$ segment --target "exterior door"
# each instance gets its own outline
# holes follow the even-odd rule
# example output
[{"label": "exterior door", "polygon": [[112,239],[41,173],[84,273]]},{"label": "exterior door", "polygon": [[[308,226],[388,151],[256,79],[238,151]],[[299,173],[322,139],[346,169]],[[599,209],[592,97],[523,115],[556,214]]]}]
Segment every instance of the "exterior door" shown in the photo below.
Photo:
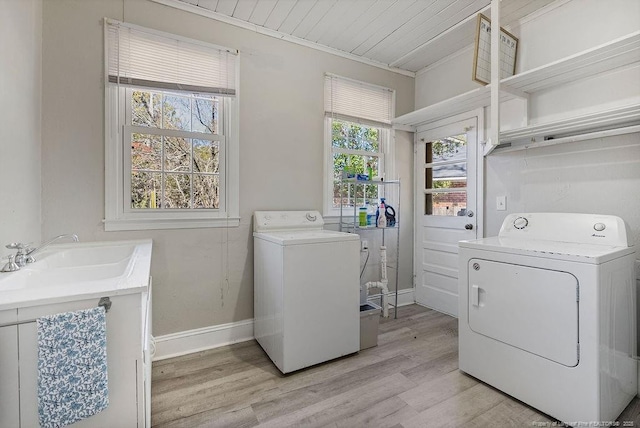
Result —
[{"label": "exterior door", "polygon": [[416,278],[416,302],[439,311],[456,316],[458,311],[458,241],[475,239],[477,235],[478,216],[476,204],[478,117],[442,124],[436,123],[418,130],[416,142],[416,188],[415,201],[416,213],[415,217],[416,231],[414,255],[414,266]]}]

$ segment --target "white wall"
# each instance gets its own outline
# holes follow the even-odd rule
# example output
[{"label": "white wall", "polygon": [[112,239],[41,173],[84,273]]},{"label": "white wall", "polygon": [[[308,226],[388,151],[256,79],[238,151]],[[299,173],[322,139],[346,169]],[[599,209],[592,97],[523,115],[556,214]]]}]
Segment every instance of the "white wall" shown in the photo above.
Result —
[{"label": "white wall", "polygon": [[[640,200],[637,196],[640,185],[640,134],[623,136],[504,154],[492,154],[485,159],[485,236],[497,235],[502,221],[508,213],[524,211],[558,211],[611,214],[620,216],[629,223],[636,244],[640,246]],[[520,39],[517,71],[527,70],[598,45],[640,29],[640,2],[633,0],[614,0],[603,2],[596,0],[573,0],[510,29]],[[531,97],[529,108],[531,123],[538,123],[618,105],[626,105],[640,101],[640,67],[618,69],[608,75],[575,82],[539,93]],[[471,80],[473,50],[469,47],[437,65],[420,73],[416,79],[416,108],[428,105],[475,88],[479,85]],[[498,195],[507,195],[507,211],[495,211],[495,200]]]},{"label": "white wall", "polygon": [[40,209],[41,182],[40,175],[41,118],[40,112],[41,98],[41,50],[42,0],[2,1],[0,17],[0,94],[2,94],[2,112],[0,116],[0,194],[0,257],[11,253],[4,246],[10,242],[39,243],[41,234]]},{"label": "white wall", "polygon": [[[90,1],[58,0],[44,3],[43,86],[43,205],[44,236],[65,232],[76,232],[84,241],[144,238],[154,239],[152,270],[154,281],[154,334],[159,335],[253,318],[253,287],[251,215],[256,210],[322,209],[323,175],[323,95],[324,72],[330,72],[397,89],[397,114],[412,110],[414,102],[413,79],[252,32],[144,0],[112,0]],[[104,216],[103,61],[103,16],[240,50],[240,228],[131,232],[104,232],[101,221]],[[404,161],[411,144],[398,153]],[[398,165],[398,171],[406,171],[408,165]],[[407,286],[411,285],[409,273]]]}]

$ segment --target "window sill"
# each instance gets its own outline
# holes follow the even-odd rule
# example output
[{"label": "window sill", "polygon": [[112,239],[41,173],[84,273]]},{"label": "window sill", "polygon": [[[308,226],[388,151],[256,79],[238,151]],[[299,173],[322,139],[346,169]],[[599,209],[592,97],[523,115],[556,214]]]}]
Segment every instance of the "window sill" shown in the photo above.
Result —
[{"label": "window sill", "polygon": [[212,228],[238,227],[240,222],[240,217],[230,217],[228,218],[215,218],[171,219],[150,218],[142,219],[110,219],[104,220],[104,225],[105,231],[153,230],[183,229]]}]

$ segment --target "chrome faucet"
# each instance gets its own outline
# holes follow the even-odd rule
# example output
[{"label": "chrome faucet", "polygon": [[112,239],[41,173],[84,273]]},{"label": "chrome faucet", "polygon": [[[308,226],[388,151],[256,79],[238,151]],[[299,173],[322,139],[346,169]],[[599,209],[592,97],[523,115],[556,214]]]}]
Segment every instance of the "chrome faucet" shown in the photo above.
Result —
[{"label": "chrome faucet", "polygon": [[[63,234],[55,237],[43,243],[37,248],[31,248],[27,247],[24,256],[24,264],[21,264],[18,259],[16,262],[17,264],[23,266],[27,263],[31,263],[35,261],[33,254],[39,252],[50,245],[57,241],[65,238],[69,238],[73,240],[73,242],[79,242],[79,237],[75,234]],[[16,254],[16,260],[18,257]]]},{"label": "chrome faucet", "polygon": [[75,243],[79,241],[78,236],[74,234],[64,234],[55,237],[50,240],[43,243],[38,248],[32,248],[28,245],[30,244],[16,243],[7,244],[5,248],[17,250],[16,254],[9,256],[9,261],[0,271],[1,272],[12,272],[17,270],[29,263],[35,262],[34,254],[40,251],[57,241],[66,238],[71,238]]}]

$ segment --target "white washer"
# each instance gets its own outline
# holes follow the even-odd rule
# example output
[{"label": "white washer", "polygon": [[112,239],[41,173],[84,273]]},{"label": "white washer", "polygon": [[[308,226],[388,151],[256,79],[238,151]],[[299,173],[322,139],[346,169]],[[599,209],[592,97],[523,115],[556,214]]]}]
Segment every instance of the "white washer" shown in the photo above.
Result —
[{"label": "white washer", "polygon": [[616,216],[550,213],[508,214],[497,237],[460,242],[459,299],[459,365],[461,370],[570,425],[600,421],[614,421],[637,393],[635,286],[634,263],[635,255],[625,223]]},{"label": "white washer", "polygon": [[360,320],[359,315],[359,249],[359,235],[327,230],[323,230],[324,221],[318,211],[256,211],[254,218],[254,336],[281,372],[287,373],[359,351]]}]

